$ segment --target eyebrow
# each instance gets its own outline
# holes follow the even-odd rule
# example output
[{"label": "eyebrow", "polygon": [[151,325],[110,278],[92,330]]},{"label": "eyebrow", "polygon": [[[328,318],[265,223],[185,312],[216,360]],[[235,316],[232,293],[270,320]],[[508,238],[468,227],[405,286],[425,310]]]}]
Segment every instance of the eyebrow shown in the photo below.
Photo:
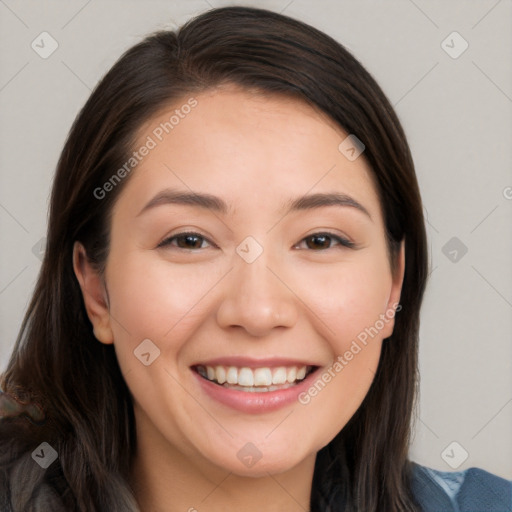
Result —
[{"label": "eyebrow", "polygon": [[[197,193],[172,189],[165,189],[154,196],[142,209],[137,215],[137,217],[141,215],[147,211],[159,206],[172,204],[193,206],[214,211],[226,215],[230,210],[230,205],[217,196],[205,193]],[[342,193],[317,193],[306,195],[293,199],[289,200],[282,205],[281,211],[285,210],[285,215],[291,212],[307,210],[329,206],[350,207],[360,211],[366,215],[371,219],[371,215],[363,205],[350,196]]]}]

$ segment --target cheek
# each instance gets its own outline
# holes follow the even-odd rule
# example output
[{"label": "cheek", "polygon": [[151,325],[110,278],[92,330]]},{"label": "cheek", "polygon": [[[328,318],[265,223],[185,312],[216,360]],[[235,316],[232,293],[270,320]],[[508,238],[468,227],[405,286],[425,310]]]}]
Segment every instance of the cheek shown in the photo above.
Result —
[{"label": "cheek", "polygon": [[[313,273],[304,272],[301,287],[303,296],[308,298],[304,300],[321,321],[318,326],[323,325],[322,332],[331,345],[334,352],[340,354],[347,350],[351,342],[367,329],[375,325],[379,320],[380,316],[386,312],[392,281],[386,262],[372,254],[368,254],[348,262],[338,265],[320,267]],[[382,330],[380,321],[377,326]]]},{"label": "cheek", "polygon": [[203,311],[202,299],[218,280],[217,272],[199,271],[195,265],[173,265],[168,262],[157,259],[149,253],[132,253],[132,255],[116,259],[113,253],[111,269],[108,275],[110,306],[115,341],[117,345],[129,341],[130,346],[148,338],[155,341],[161,351],[178,349],[177,341],[190,335]]},{"label": "cheek", "polygon": [[313,309],[321,321],[316,321],[317,329],[322,332],[332,356],[332,364],[321,370],[310,387],[299,399],[299,403],[314,414],[322,439],[331,439],[343,428],[360,406],[368,392],[375,375],[379,362],[384,331],[380,322],[380,315],[385,314],[391,285],[391,279],[387,267],[376,259],[372,262],[360,262],[341,267],[338,272],[326,272],[325,280],[318,274],[316,281],[316,292],[308,294]]},{"label": "cheek", "polygon": [[304,395],[300,403],[315,410],[325,437],[334,436],[346,424],[362,403],[372,383],[379,361],[384,331],[380,315],[386,312],[392,280],[385,260],[370,254],[349,265],[341,266],[338,272],[326,272],[325,279],[317,275],[317,293],[312,298],[322,320],[330,329],[324,328],[323,332],[333,357],[333,364],[322,371]]}]

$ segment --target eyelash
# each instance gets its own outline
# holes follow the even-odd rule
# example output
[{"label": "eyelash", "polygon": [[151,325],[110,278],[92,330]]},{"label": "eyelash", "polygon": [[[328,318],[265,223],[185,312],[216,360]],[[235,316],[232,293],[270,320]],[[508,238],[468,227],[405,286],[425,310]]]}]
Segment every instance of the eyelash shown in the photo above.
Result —
[{"label": "eyelash", "polygon": [[[355,243],[350,241],[347,239],[334,234],[329,232],[316,232],[302,239],[299,243],[300,243],[310,238],[322,236],[325,236],[329,238],[338,242],[341,248],[349,248],[351,249],[356,247]],[[176,249],[194,251],[198,249],[189,249],[173,246],[171,242],[176,239],[180,237],[195,236],[206,241],[212,245],[216,246],[207,240],[208,239],[200,234],[195,232],[182,232],[165,239],[157,246],[159,248],[171,246],[176,247]],[[317,252],[322,252],[326,249],[320,249],[320,251],[314,251]],[[334,247],[327,248],[330,249]]]}]

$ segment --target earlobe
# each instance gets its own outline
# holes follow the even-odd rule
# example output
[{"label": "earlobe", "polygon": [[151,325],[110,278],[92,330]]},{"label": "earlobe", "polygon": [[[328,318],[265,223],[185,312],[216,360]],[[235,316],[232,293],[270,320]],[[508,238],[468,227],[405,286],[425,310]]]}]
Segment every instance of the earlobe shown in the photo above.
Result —
[{"label": "earlobe", "polygon": [[94,336],[101,342],[105,344],[113,344],[113,334],[110,322],[110,314],[105,287],[101,277],[88,260],[85,249],[81,243],[76,241],[73,248],[73,269],[80,286],[87,314],[93,326]]}]

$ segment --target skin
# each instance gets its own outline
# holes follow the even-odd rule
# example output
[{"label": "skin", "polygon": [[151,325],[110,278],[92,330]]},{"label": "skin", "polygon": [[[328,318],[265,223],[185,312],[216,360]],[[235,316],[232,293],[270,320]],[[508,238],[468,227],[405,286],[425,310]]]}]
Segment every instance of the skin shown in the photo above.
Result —
[{"label": "skin", "polygon": [[[220,356],[278,357],[297,358],[321,366],[320,375],[340,355],[344,354],[358,334],[399,302],[404,266],[403,246],[395,276],[390,272],[382,213],[370,168],[362,156],[351,162],[337,149],[347,134],[323,114],[297,99],[251,93],[229,85],[196,95],[197,106],[151,151],[131,174],[114,207],[111,228],[111,245],[104,276],[99,276],[88,263],[83,246],[75,243],[74,268],[97,340],[113,344],[124,376],[133,397],[138,444],[131,480],[141,510],[152,511],[301,511],[308,510],[316,453],[334,438],[356,411],[366,395],[378,365],[382,341],[392,334],[393,319],[305,406],[296,402],[277,411],[246,415],[205,396],[189,366]],[[215,194],[233,206],[226,214],[187,205],[160,205],[137,215],[156,194],[166,188]],[[370,216],[352,207],[330,206],[284,214],[281,205],[288,199],[316,192],[344,192],[364,205]],[[253,236],[264,250],[252,264],[239,257],[235,248],[248,236]],[[133,354],[143,339],[149,339],[160,349],[160,356],[146,367]],[[139,148],[156,127],[189,97],[158,114],[139,130]],[[262,458],[250,468],[241,463],[236,454],[249,441],[261,451]],[[182,239],[158,249],[159,243],[172,235],[192,231],[204,237],[188,250]],[[327,231],[355,242],[356,248],[346,248],[333,239],[321,242],[306,237]]]}]

